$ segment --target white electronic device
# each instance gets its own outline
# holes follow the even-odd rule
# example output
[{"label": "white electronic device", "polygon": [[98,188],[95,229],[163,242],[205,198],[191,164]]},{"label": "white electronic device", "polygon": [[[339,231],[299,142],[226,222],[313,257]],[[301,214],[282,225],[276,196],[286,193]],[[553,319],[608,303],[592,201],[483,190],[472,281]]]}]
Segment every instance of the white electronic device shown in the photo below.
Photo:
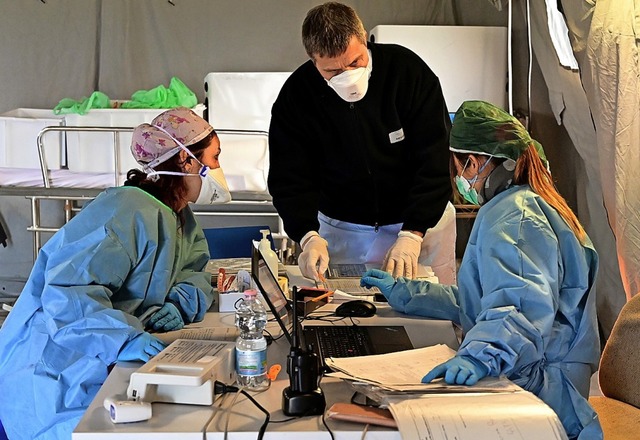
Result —
[{"label": "white electronic device", "polygon": [[178,339],[131,375],[127,393],[128,398],[136,401],[178,403],[204,405],[212,405],[214,398],[214,384],[216,380],[225,383],[231,383],[235,381],[235,342],[185,339]]},{"label": "white electronic device", "polygon": [[152,408],[151,403],[142,401],[124,400],[119,400],[116,396],[105,398],[103,405],[109,413],[110,418],[113,423],[127,423],[143,421],[150,419],[152,416]]}]

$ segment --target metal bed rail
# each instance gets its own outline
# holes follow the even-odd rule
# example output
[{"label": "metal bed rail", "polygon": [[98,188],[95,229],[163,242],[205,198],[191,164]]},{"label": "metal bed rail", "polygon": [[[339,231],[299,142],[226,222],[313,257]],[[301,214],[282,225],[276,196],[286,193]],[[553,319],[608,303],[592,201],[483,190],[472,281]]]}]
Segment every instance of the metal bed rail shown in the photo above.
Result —
[{"label": "metal bed rail", "polygon": [[[121,175],[119,171],[121,162],[120,153],[120,133],[134,131],[133,127],[66,126],[51,126],[45,128],[38,134],[37,141],[38,152],[44,188],[34,188],[24,189],[24,197],[30,200],[31,206],[31,225],[26,229],[34,234],[33,245],[34,262],[42,245],[42,234],[56,232],[76,214],[81,209],[78,203],[92,200],[104,188],[68,188],[55,186],[47,162],[45,150],[45,138],[48,133],[57,132],[109,132],[113,133],[114,174],[113,185],[119,187]],[[228,209],[227,207],[240,207],[268,209],[273,207],[270,195],[256,192],[232,192],[232,201],[224,205],[220,205],[214,212],[211,206],[203,207],[192,205],[192,209],[196,215],[207,217],[275,217],[278,221],[278,230],[272,232],[273,238],[278,239],[288,238],[284,230],[283,222],[276,211]],[[63,200],[64,220],[61,226],[42,225],[41,220],[42,215],[40,203],[44,200]],[[216,129],[217,133],[224,134],[268,137],[268,132],[259,130],[221,129]]]}]

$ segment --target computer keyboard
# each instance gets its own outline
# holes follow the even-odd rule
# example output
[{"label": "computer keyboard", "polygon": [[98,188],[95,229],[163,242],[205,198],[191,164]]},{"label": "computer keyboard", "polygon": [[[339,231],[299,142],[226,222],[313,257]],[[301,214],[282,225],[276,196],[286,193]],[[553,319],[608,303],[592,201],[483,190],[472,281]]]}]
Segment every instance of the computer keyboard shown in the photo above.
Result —
[{"label": "computer keyboard", "polygon": [[323,357],[350,357],[368,355],[373,353],[365,330],[357,326],[318,326],[316,329],[317,340]]}]

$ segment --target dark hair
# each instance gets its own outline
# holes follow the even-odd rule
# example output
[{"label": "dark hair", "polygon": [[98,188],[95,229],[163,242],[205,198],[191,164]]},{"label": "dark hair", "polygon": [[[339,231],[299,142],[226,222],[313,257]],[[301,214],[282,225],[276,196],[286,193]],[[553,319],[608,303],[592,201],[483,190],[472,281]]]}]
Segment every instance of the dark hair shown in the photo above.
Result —
[{"label": "dark hair", "polygon": [[354,35],[361,43],[366,45],[366,32],[360,19],[353,8],[343,4],[334,2],[328,2],[313,8],[307,13],[302,26],[302,39],[304,47],[309,57],[313,59],[317,56],[324,57],[337,57],[345,52]]},{"label": "dark hair", "polygon": [[[132,186],[140,188],[156,198],[168,206],[175,212],[179,214],[179,209],[183,203],[187,193],[187,186],[183,176],[160,175],[158,180],[154,181],[148,178],[147,173],[138,169],[130,169],[127,174],[127,179],[124,184],[126,186]],[[184,161],[180,159],[179,152],[171,158],[155,167],[156,171],[174,171],[183,172],[185,164],[193,160],[190,156]],[[191,145],[187,146],[194,156],[200,160],[204,151],[210,144],[216,134],[214,130],[211,133],[201,140]]]}]

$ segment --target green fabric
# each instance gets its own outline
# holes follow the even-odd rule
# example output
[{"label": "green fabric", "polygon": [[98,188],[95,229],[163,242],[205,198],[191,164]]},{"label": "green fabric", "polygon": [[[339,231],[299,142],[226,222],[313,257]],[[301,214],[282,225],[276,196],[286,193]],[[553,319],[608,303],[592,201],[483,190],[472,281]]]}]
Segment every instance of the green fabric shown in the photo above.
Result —
[{"label": "green fabric", "polygon": [[532,142],[543,162],[547,166],[546,157],[541,144],[531,138],[524,126],[514,117],[502,109],[484,101],[465,101],[456,112],[450,134],[450,149],[455,152],[477,154],[485,154],[508,159],[517,160]]},{"label": "green fabric", "polygon": [[140,90],[136,92],[131,96],[131,100],[123,103],[120,108],[130,109],[153,108],[169,108],[182,107],[193,108],[197,103],[197,97],[179,78],[173,77],[170,82],[169,88],[160,85],[150,90]]},{"label": "green fabric", "polygon": [[76,113],[84,116],[90,109],[100,109],[111,108],[110,98],[105,94],[95,90],[88,99],[84,97],[81,100],[77,101],[70,98],[63,98],[53,110],[54,114],[65,114]]}]

